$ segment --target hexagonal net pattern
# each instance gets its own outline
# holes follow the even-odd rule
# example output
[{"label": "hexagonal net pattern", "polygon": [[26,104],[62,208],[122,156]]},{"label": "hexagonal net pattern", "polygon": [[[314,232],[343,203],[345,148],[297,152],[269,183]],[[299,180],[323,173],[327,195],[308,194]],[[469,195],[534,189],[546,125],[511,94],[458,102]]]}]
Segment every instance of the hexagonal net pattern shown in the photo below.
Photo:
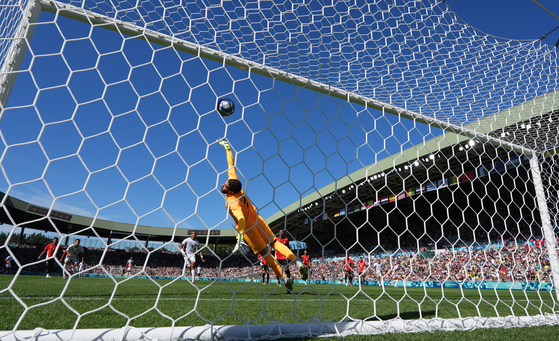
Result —
[{"label": "hexagonal net pattern", "polygon": [[[371,334],[542,325],[556,322],[558,273],[557,241],[557,102],[557,50],[536,41],[505,40],[486,35],[459,21],[444,2],[434,1],[143,1],[78,1],[10,0],[0,5],[0,185],[2,193],[0,216],[0,254],[5,265],[0,276],[0,309],[9,313],[0,322],[0,339],[65,339],[78,338],[119,339],[167,339],[262,338],[325,335]],[[245,195],[225,206],[230,197],[232,161]],[[220,116],[215,104],[224,97],[236,104],[232,116]],[[273,250],[285,237],[290,248],[284,264]],[[270,231],[258,247],[249,231],[266,231]],[[253,252],[238,253],[239,234],[245,238]],[[194,230],[199,246],[188,247]],[[267,273],[257,253],[267,255]],[[256,214],[267,219],[254,226]],[[226,149],[218,140],[224,136],[229,141]]]}]

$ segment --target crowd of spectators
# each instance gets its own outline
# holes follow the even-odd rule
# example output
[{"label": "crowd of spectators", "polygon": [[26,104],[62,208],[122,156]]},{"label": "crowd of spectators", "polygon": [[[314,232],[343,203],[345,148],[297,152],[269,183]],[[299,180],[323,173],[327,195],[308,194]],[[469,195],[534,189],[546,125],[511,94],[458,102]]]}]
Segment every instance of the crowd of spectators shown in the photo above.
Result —
[{"label": "crowd of spectators", "polygon": [[[392,281],[397,280],[420,281],[450,281],[461,282],[465,281],[476,282],[550,282],[550,275],[551,271],[546,249],[540,242],[528,243],[524,245],[512,242],[502,244],[502,248],[490,248],[474,250],[453,251],[447,249],[440,254],[430,257],[423,257],[420,252],[404,252],[393,255],[378,255],[370,257],[363,255],[366,265],[362,280],[375,280]],[[314,262],[311,279],[333,279],[343,277],[342,268],[343,256],[338,258],[329,258]],[[353,256],[354,263],[361,256]]]},{"label": "crowd of spectators", "polygon": [[[118,249],[109,249],[85,248],[85,267],[86,273],[104,275],[128,275],[127,262],[132,257],[133,264],[129,275],[144,275],[170,277],[183,276],[184,258],[182,254],[163,251],[148,253],[144,251],[129,251]],[[252,265],[257,263],[255,255],[247,257],[240,255],[212,255],[204,256],[205,263],[197,257],[197,265],[201,265],[203,277],[216,278],[220,276],[224,278],[245,278],[251,276]],[[44,256],[41,260],[37,260],[43,249],[44,245],[33,245],[23,244],[10,250],[14,255],[11,265],[11,270],[15,271],[21,266],[23,271],[35,273],[45,271],[45,263]],[[60,261],[63,252],[59,251],[56,258]],[[55,267],[55,272],[61,273],[61,267]],[[2,252],[3,259],[7,258],[8,252]],[[261,267],[257,267],[258,272]]]},{"label": "crowd of spectators", "polygon": [[[451,248],[439,249],[434,255],[415,250],[400,250],[390,253],[375,252],[350,254],[355,263],[362,257],[366,264],[362,279],[389,281],[399,280],[418,281],[437,281],[508,282],[512,281],[529,282],[549,282],[551,272],[547,250],[541,240],[523,241],[512,239],[496,244],[476,244],[472,247]],[[181,254],[166,252],[153,253],[139,252],[127,252],[123,250],[106,250],[88,249],[86,253],[86,272],[93,274],[127,275],[127,261],[132,256],[133,264],[129,275],[143,275],[173,277],[184,276],[184,259]],[[210,278],[259,278],[261,273],[260,265],[255,256],[246,257],[241,255],[206,255],[205,262],[197,261],[202,269],[201,277]],[[311,280],[329,280],[340,279],[343,275],[343,260],[349,253],[330,254],[326,257],[321,253],[313,253],[314,246],[308,250],[313,258],[311,269]],[[12,250],[16,260],[12,265],[12,271],[22,266],[26,272],[44,272],[45,261],[37,259],[43,248],[39,246],[23,245]],[[357,280],[358,270],[356,265],[354,270]],[[292,271],[297,280],[298,272]]]},{"label": "crowd of spectators", "polygon": [[[540,228],[541,223],[532,196],[528,195],[517,205],[513,199],[513,193],[500,193],[492,198],[487,195],[477,200],[459,203],[459,199],[444,203],[435,197],[429,199],[429,194],[419,197],[428,202],[430,210],[423,212],[403,207],[399,211],[386,214],[382,211],[367,211],[347,216],[346,220],[333,224],[328,220],[321,222],[333,230],[334,239],[319,242],[316,238],[304,238],[312,259],[311,280],[334,280],[343,276],[342,259],[350,254],[356,264],[360,256],[367,263],[363,276],[365,280],[454,281],[497,281],[550,282],[550,264]],[[86,268],[89,273],[120,275],[127,274],[127,262],[132,256],[133,264],[130,274],[172,277],[184,276],[184,259],[181,254],[164,251],[152,252],[112,249],[90,249],[85,250]],[[202,278],[259,278],[262,268],[254,255],[206,254],[204,262],[196,261],[202,268]],[[45,272],[45,260],[36,260],[45,246],[24,244],[10,250],[14,255],[13,270],[22,267],[28,272]],[[4,248],[0,253],[6,258],[8,254]],[[292,271],[296,279],[299,272]],[[523,193],[515,193],[519,198]]]},{"label": "crowd of spectators", "polygon": [[[529,205],[520,206],[508,205],[503,200],[493,201],[494,213],[487,208],[477,212],[471,207],[465,211],[457,205],[445,207],[442,215],[428,215],[425,219],[415,213],[400,220],[387,220],[384,229],[381,221],[375,221],[375,229],[370,225],[356,233],[339,233],[337,238],[321,243],[310,237],[306,244],[312,259],[311,280],[333,280],[342,277],[342,259],[348,255],[352,256],[356,264],[360,256],[366,263],[363,279],[391,281],[398,280],[423,281],[495,281],[550,282],[550,266],[546,248],[542,240],[538,219],[534,218]],[[89,273],[120,275],[127,274],[127,262],[132,256],[133,264],[130,274],[172,277],[184,276],[184,259],[181,254],[164,251],[153,252],[90,248],[86,250],[86,268]],[[206,254],[204,262],[197,260],[202,269],[202,278],[259,278],[261,267],[254,254],[249,256],[220,254]],[[38,257],[45,245],[21,245],[11,250],[15,256],[14,269],[20,267],[29,272],[41,272],[45,270],[45,260],[37,261]],[[291,271],[297,278],[299,272]],[[333,227],[347,229],[341,225]],[[503,216],[496,212],[506,212]],[[4,259],[8,256],[4,250]]]}]

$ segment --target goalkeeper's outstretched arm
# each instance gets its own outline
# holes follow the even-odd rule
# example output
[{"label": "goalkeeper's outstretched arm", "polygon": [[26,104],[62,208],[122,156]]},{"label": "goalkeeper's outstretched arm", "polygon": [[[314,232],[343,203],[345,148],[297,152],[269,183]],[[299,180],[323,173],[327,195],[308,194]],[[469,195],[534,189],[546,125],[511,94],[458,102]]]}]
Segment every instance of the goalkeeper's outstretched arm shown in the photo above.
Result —
[{"label": "goalkeeper's outstretched arm", "polygon": [[235,167],[235,162],[229,141],[225,138],[221,138],[216,142],[225,148],[227,156],[228,168],[228,179],[221,187],[221,192],[226,195],[227,205],[230,213],[235,220],[237,226],[236,227],[240,234],[244,234],[246,229],[246,217],[245,217],[239,200],[243,200],[234,195],[242,191],[242,186],[238,178]]},{"label": "goalkeeper's outstretched arm", "polygon": [[228,167],[228,178],[230,179],[234,179],[238,180],[238,178],[235,167],[235,160],[233,154],[231,150],[231,146],[229,142],[226,138],[221,138],[218,140],[218,144],[219,144],[225,148],[227,157]]}]

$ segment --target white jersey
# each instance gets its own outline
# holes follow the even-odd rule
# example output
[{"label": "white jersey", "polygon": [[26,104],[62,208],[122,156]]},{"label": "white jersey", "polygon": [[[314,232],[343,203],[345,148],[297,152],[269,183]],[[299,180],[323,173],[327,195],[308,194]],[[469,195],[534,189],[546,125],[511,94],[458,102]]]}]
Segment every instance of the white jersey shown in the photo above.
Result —
[{"label": "white jersey", "polygon": [[74,245],[69,246],[66,251],[67,253],[67,257],[72,258],[77,258],[78,255],[84,253],[84,250],[81,245],[78,245],[77,247]]},{"label": "white jersey", "polygon": [[196,253],[200,247],[200,243],[196,240],[192,240],[192,238],[187,238],[182,242],[183,248],[185,245],[185,252],[187,256],[192,255]]},{"label": "white jersey", "polygon": [[133,264],[133,260],[129,259],[127,262],[127,266],[128,270],[130,270]]},{"label": "white jersey", "polygon": [[84,264],[85,263],[81,262],[79,264],[79,269],[80,273],[82,271],[84,271]]}]

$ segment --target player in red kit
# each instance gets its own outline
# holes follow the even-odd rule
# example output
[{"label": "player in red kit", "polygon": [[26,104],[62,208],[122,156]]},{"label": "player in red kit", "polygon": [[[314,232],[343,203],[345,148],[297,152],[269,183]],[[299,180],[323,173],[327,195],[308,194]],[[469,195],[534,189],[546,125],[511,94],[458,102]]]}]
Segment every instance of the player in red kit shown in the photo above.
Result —
[{"label": "player in red kit", "polygon": [[[289,265],[289,261],[286,257],[286,256],[276,249],[275,253],[275,257],[278,261],[278,262],[282,267],[283,268],[287,278],[291,278],[291,274]],[[290,250],[289,244],[289,240],[288,238],[284,236],[284,231],[280,230],[279,234],[276,238],[277,242],[278,242],[284,245]]]},{"label": "player in red kit", "polygon": [[360,257],[358,263],[357,262],[358,267],[359,277],[359,285],[363,284],[362,283],[362,281],[365,277],[365,273],[364,272],[367,264],[363,259],[363,257]]},{"label": "player in red kit", "polygon": [[270,276],[269,273],[269,266],[267,263],[266,259],[260,254],[258,254],[258,259],[260,260],[262,268],[262,283],[266,285],[268,285]]},{"label": "player in red kit", "polygon": [[304,250],[304,254],[300,257],[302,258],[303,262],[307,268],[309,273],[309,279],[306,284],[309,284],[311,276],[312,276],[312,271],[310,263],[311,258],[307,251],[308,250]]},{"label": "player in red kit", "polygon": [[353,269],[354,263],[352,259],[348,256],[342,261],[344,272],[344,281],[346,281],[346,286],[352,286],[353,274]]},{"label": "player in red kit", "polygon": [[40,259],[45,253],[46,252],[47,253],[46,270],[46,278],[51,278],[51,276],[50,275],[54,266],[55,260],[55,255],[54,253],[58,244],[58,238],[54,237],[52,242],[47,245],[39,256],[38,259]]}]

